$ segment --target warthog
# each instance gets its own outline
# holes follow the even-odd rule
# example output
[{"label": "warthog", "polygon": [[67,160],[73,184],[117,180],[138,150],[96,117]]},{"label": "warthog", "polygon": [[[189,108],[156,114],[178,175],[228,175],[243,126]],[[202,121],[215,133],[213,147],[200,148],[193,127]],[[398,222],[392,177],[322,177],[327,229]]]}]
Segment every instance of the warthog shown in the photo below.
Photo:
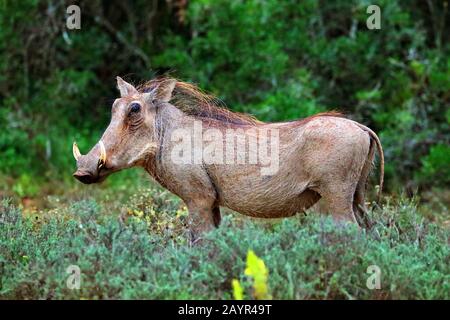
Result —
[{"label": "warthog", "polygon": [[[78,165],[74,177],[86,184],[100,182],[113,172],[136,166],[143,167],[157,182],[184,200],[189,211],[189,224],[193,237],[220,224],[220,207],[226,207],[249,216],[265,218],[289,217],[299,212],[304,212],[322,198],[328,211],[338,221],[361,222],[366,209],[364,201],[366,182],[374,160],[375,152],[379,153],[381,171],[378,196],[380,197],[383,183],[384,165],[383,151],[378,137],[372,130],[363,125],[335,113],[318,114],[301,120],[279,123],[263,123],[248,115],[232,112],[224,107],[212,96],[204,93],[194,85],[167,77],[154,79],[136,88],[117,76],[117,84],[121,96],[113,102],[111,121],[100,140],[86,155],[82,155],[74,142],[73,153]],[[271,133],[271,163],[262,161],[261,153],[263,142],[269,141],[267,132]],[[245,142],[257,142],[247,148],[234,142],[235,138]],[[204,148],[195,141],[196,130],[203,138]],[[234,161],[224,160],[221,148],[227,145],[226,156]],[[180,151],[180,142],[193,149]],[[215,151],[206,157],[206,149]],[[229,138],[230,132],[236,136]]]}]

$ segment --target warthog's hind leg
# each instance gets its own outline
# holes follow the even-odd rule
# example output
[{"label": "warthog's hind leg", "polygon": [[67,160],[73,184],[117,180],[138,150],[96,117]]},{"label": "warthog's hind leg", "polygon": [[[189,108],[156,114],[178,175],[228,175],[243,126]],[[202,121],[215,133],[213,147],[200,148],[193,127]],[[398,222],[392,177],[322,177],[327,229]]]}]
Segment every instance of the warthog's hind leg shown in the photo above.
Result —
[{"label": "warthog's hind leg", "polygon": [[213,219],[215,227],[219,227],[221,220],[220,208],[219,206],[215,206],[213,209]]},{"label": "warthog's hind leg", "polygon": [[338,222],[348,222],[357,223],[353,210],[353,199],[355,191],[355,186],[330,186],[320,191],[321,195],[326,202],[329,213],[331,213],[334,220]]}]

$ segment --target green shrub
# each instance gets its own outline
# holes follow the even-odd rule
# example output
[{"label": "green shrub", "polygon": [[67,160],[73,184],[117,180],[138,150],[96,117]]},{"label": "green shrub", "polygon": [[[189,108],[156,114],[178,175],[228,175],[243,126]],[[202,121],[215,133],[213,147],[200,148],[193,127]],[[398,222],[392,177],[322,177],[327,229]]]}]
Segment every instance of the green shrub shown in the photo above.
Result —
[{"label": "green shrub", "polygon": [[[302,218],[284,219],[278,222],[265,222],[233,215],[226,215],[220,228],[208,234],[202,244],[191,247],[182,226],[182,220],[171,218],[177,227],[166,230],[153,227],[159,223],[165,224],[168,214],[162,213],[160,222],[157,213],[150,228],[145,219],[137,218],[123,219],[119,216],[100,214],[101,206],[91,200],[84,200],[67,207],[65,213],[56,214],[38,225],[30,219],[22,217],[21,211],[5,202],[0,209],[0,260],[2,264],[0,297],[8,299],[100,299],[104,298],[185,299],[232,299],[232,279],[239,279],[246,298],[252,297],[252,281],[245,274],[247,251],[252,249],[265,263],[269,272],[266,282],[274,299],[449,299],[450,249],[447,242],[450,232],[420,217],[414,204],[407,201],[388,205],[385,209],[372,212],[371,217],[375,221],[373,230],[367,231],[336,225],[331,219],[312,214]],[[381,290],[371,290],[366,287],[367,267],[377,265],[381,271]],[[76,264],[81,270],[80,290],[66,288],[67,268]],[[169,205],[172,217],[176,216],[176,206]],[[159,195],[155,201],[164,203],[165,195]]]},{"label": "green shrub", "polygon": [[448,145],[440,144],[431,147],[429,154],[422,159],[422,167],[419,173],[420,178],[424,181],[432,182],[432,181],[436,182],[436,180],[443,185],[448,185],[450,182],[450,168],[449,164],[450,154],[450,148]]}]

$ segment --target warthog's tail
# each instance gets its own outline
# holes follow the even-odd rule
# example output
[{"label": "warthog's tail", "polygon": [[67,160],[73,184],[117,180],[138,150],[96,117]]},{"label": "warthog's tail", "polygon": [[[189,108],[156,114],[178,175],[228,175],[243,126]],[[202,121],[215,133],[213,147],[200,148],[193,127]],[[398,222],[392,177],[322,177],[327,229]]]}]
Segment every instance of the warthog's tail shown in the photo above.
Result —
[{"label": "warthog's tail", "polygon": [[376,133],[369,128],[357,122],[353,121],[359,127],[363,130],[366,131],[375,142],[376,144],[380,159],[380,178],[379,182],[378,199],[377,201],[380,205],[381,201],[381,198],[384,180],[384,155],[382,146],[380,141],[379,138]]}]

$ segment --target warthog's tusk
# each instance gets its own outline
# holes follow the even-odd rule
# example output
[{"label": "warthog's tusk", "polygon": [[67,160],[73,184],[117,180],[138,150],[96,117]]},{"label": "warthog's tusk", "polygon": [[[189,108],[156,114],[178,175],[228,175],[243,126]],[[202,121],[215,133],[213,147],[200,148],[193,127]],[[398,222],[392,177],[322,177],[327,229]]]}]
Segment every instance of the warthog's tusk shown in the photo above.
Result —
[{"label": "warthog's tusk", "polygon": [[99,167],[102,167],[106,162],[106,150],[104,145],[102,141],[100,139],[99,144],[100,148],[100,152]]},{"label": "warthog's tusk", "polygon": [[81,154],[77,145],[76,142],[73,142],[73,155],[76,161],[78,161],[78,160],[81,156]]}]

